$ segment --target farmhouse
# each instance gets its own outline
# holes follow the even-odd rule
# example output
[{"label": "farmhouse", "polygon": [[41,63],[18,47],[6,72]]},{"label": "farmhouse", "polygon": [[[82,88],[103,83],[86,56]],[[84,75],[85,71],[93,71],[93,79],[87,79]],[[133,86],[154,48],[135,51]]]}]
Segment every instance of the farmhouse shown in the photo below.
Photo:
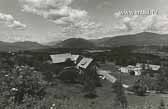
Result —
[{"label": "farmhouse", "polygon": [[50,55],[51,59],[51,64],[67,64],[65,65],[69,64],[66,62],[69,61],[67,62],[71,61],[74,68],[75,67],[78,69],[85,70],[93,68],[96,69],[98,66],[96,62],[95,63],[94,59],[85,57],[80,55],[74,55],[70,53],[65,53],[67,54],[60,54]]},{"label": "farmhouse", "polygon": [[[85,57],[80,55],[75,55],[68,53],[66,54],[60,54],[52,55],[50,56],[52,60],[52,64],[64,64],[62,65],[66,64],[66,67],[63,68],[59,74],[61,78],[62,77],[62,80],[67,81],[77,81],[75,80],[79,77],[76,75],[81,75],[86,74],[90,76],[95,78],[95,80],[99,80],[99,76],[105,77],[103,78],[106,79],[112,83],[114,83],[118,80],[115,77],[110,74],[111,73],[110,71],[102,70],[99,68],[99,66],[96,61],[92,58]],[[68,66],[67,63],[67,59],[71,60],[73,64],[72,66]],[[132,67],[130,66],[129,66],[130,68]],[[96,83],[99,84],[99,83],[100,82]],[[61,76],[62,74],[63,76]],[[73,75],[75,76],[72,76]]]},{"label": "farmhouse", "polygon": [[[80,77],[83,77],[85,74],[89,76],[89,77],[93,77],[96,80],[100,80],[99,79],[97,71],[98,65],[94,59],[86,57],[79,55],[75,55],[68,53],[64,54],[60,54],[50,55],[51,59],[51,64],[56,67],[61,66],[61,68],[58,74],[57,73],[57,77],[66,82],[81,82],[82,78]],[[97,84],[101,84],[97,81],[96,83]],[[83,76],[81,76],[82,74]]]}]

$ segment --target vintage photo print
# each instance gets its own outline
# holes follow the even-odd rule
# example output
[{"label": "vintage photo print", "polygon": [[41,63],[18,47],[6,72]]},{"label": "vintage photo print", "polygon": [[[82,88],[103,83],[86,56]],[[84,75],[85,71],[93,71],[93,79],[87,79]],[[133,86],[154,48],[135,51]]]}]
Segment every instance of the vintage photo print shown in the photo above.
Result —
[{"label": "vintage photo print", "polygon": [[168,0],[0,0],[0,109],[168,109]]}]

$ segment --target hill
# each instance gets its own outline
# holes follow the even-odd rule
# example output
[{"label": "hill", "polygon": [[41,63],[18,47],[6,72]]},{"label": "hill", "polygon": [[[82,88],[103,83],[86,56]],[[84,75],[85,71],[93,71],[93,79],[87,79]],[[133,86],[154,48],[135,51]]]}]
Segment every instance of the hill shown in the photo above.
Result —
[{"label": "hill", "polygon": [[129,45],[134,46],[168,46],[168,35],[164,34],[164,35],[154,33],[146,32],[142,32],[144,33],[140,33],[131,35],[126,35],[113,37],[109,37],[96,40],[93,41],[97,46],[102,47],[109,47],[124,46],[131,46]]},{"label": "hill", "polygon": [[25,50],[29,50],[40,49],[47,48],[47,46],[42,45],[36,42],[27,41],[23,42],[16,42],[12,43],[0,41],[0,51],[14,51]]},{"label": "hill", "polygon": [[60,43],[55,45],[55,47],[66,48],[95,48],[95,44],[92,42],[88,40],[80,38],[72,38],[65,40],[61,42]]}]

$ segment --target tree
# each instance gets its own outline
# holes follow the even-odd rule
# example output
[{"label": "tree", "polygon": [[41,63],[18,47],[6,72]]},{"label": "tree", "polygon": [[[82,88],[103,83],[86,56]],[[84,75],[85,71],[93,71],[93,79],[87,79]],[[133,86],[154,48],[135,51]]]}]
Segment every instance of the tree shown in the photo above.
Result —
[{"label": "tree", "polygon": [[60,79],[65,82],[70,83],[74,83],[78,82],[79,78],[79,70],[73,67],[65,69],[64,70],[60,72],[58,76],[59,78]]},{"label": "tree", "polygon": [[168,67],[166,66],[162,67],[159,71],[159,73],[157,77],[156,78],[156,87],[157,85],[156,89],[157,91],[162,92],[168,89],[168,84],[167,86],[168,82],[168,72],[167,74],[168,70]]},{"label": "tree", "polygon": [[120,81],[116,81],[113,85],[112,88],[113,86],[113,91],[116,95],[116,103],[118,104],[119,102],[119,105],[123,108],[121,109],[126,109],[128,104],[127,99],[125,94],[124,89],[121,82]]},{"label": "tree", "polygon": [[144,96],[147,90],[147,85],[145,83],[144,79],[141,78],[135,82],[133,86],[133,90],[136,94],[140,96]]},{"label": "tree", "polygon": [[163,98],[160,102],[160,104],[158,108],[159,109],[166,109],[165,106],[165,104]]},{"label": "tree", "polygon": [[92,80],[88,80],[84,82],[84,87],[85,93],[86,91],[85,97],[89,98],[93,98],[97,97],[96,92],[95,90],[96,86],[93,80],[91,79]]},{"label": "tree", "polygon": [[91,67],[86,70],[81,70],[84,72],[83,77],[84,89],[87,94],[85,95],[86,97],[93,98],[97,97],[95,89],[97,88],[95,87],[102,85],[100,84],[99,75],[98,77],[96,66],[93,66]]},{"label": "tree", "polygon": [[156,79],[156,85],[155,89],[160,92],[163,92],[167,87],[167,82],[168,84],[167,79],[164,75],[160,74],[159,74]]}]

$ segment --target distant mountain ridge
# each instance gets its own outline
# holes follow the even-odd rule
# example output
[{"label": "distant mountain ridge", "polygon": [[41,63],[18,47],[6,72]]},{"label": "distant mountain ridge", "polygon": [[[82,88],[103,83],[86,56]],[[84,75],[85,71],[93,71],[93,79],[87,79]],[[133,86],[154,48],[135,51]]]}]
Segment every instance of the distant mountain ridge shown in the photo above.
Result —
[{"label": "distant mountain ridge", "polygon": [[159,34],[147,32],[142,32],[144,33],[141,33],[130,35],[117,36],[113,37],[104,38],[92,41],[94,42],[92,43],[94,43],[98,46],[103,47],[101,46],[108,47],[123,46],[130,46],[128,45],[135,46],[168,46],[168,35],[166,34]]},{"label": "distant mountain ridge", "polygon": [[23,42],[16,42],[12,43],[0,41],[0,51],[10,51],[27,50],[45,49],[52,47],[50,48],[91,48],[106,47],[110,47],[127,46],[168,46],[168,35],[166,34],[159,34],[147,32],[143,32],[143,33],[134,34],[130,35],[126,35],[111,37],[106,37],[101,39],[89,40],[84,39],[80,38],[72,38],[62,41],[58,41],[54,42],[54,41],[47,46],[36,42],[27,41]]},{"label": "distant mountain ridge", "polygon": [[95,48],[96,47],[94,43],[88,40],[80,38],[72,38],[65,40],[55,45],[55,47],[64,48]]},{"label": "distant mountain ridge", "polygon": [[107,37],[100,39],[88,40],[80,38],[71,38],[60,42],[55,45],[55,47],[70,48],[87,48],[104,47],[109,47],[126,46],[168,46],[168,35],[166,34],[159,34],[147,32],[145,32],[141,33],[128,35],[126,35],[111,37]]},{"label": "distant mountain ridge", "polygon": [[47,46],[45,46],[36,42],[27,41],[21,42],[16,42],[12,43],[0,41],[0,51],[14,51],[25,50],[29,50],[40,49],[47,48]]}]

